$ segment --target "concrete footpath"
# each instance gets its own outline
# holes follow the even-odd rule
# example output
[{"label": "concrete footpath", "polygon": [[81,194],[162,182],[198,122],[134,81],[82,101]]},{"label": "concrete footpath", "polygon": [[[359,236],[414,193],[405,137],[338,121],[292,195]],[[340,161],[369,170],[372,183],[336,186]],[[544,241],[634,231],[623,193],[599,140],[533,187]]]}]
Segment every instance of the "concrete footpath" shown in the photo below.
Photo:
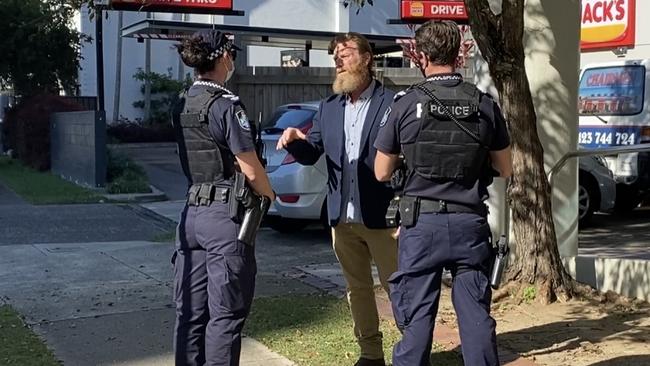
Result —
[{"label": "concrete footpath", "polygon": [[[172,298],[172,270],[170,259],[174,244],[150,241],[172,229],[175,223],[164,216],[174,219],[179,211],[179,202],[161,203],[160,215],[138,205],[67,205],[33,206],[19,200],[6,189],[1,189],[3,199],[0,203],[0,304],[9,304],[23,315],[26,323],[41,336],[65,366],[112,365],[173,366],[172,336],[174,317]],[[309,259],[313,254],[327,262],[335,261],[329,245],[310,243],[308,235],[298,236],[290,242],[268,230],[259,237],[268,244],[259,248],[258,296],[270,296],[314,293],[319,291],[297,280],[283,277],[284,269],[300,264],[314,262]],[[257,365],[284,366],[294,364],[269,350],[254,339],[244,338],[241,365]],[[296,246],[305,250],[296,255]]]},{"label": "concrete footpath", "polygon": [[[41,335],[66,366],[109,365],[173,365],[172,338],[174,311],[171,301],[171,266],[169,259],[171,243],[135,242],[76,243],[39,244],[6,246],[0,248],[0,293],[3,301],[17,309],[36,333]],[[289,361],[271,352],[254,340],[246,338],[241,365],[292,365]]]}]

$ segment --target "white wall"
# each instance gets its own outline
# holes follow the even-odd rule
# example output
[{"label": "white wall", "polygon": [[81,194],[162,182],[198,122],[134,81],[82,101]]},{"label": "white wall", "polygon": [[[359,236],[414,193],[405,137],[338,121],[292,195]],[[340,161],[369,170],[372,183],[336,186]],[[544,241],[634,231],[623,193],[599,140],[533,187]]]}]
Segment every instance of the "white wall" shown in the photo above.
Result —
[{"label": "white wall", "polygon": [[[278,67],[281,66],[281,51],[290,49],[286,48],[253,46],[247,46],[246,55],[248,62],[247,64],[253,66],[274,66]],[[310,66],[315,67],[334,67],[334,63],[331,55],[328,54],[326,50],[310,50]]]},{"label": "white wall", "polygon": [[245,16],[215,16],[215,21],[220,24],[247,25],[262,27],[278,28],[302,30],[312,30],[335,31],[335,12],[339,4],[339,0],[251,0],[239,1],[235,0],[233,8],[236,10],[241,10],[245,11]]},{"label": "white wall", "polygon": [[405,25],[391,24],[387,24],[388,19],[399,19],[399,1],[396,0],[392,1],[383,0],[375,1],[375,6],[366,6],[360,10],[357,15],[357,10],[356,6],[350,6],[342,11],[347,14],[349,27],[348,29],[342,28],[342,31],[351,31],[365,34],[388,35],[394,35],[398,38],[409,37],[413,37],[414,33]]}]

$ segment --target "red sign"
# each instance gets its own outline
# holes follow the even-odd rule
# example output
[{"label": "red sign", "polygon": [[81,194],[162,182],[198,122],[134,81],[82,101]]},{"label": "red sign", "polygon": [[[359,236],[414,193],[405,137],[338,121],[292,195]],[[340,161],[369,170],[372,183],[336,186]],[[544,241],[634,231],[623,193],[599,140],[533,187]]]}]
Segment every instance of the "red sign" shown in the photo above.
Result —
[{"label": "red sign", "polygon": [[422,1],[402,0],[401,5],[401,18],[410,20],[419,19],[430,19],[453,20],[467,20],[468,18],[467,12],[463,0]]},{"label": "red sign", "polygon": [[635,44],[635,0],[582,0],[581,31],[581,50],[607,49],[622,47],[633,47]]},{"label": "red sign", "polygon": [[232,11],[233,5],[233,0],[111,0],[111,7],[116,10],[131,10],[140,11],[163,12],[176,12],[180,13],[187,12],[193,12],[212,13],[217,14],[223,11]]}]

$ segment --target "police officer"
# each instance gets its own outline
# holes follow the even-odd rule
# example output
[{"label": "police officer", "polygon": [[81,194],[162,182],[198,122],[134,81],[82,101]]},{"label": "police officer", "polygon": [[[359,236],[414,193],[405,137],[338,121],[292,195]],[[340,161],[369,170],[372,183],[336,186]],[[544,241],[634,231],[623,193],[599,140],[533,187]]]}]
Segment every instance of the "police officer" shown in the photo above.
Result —
[{"label": "police officer", "polygon": [[256,263],[253,246],[238,240],[241,211],[234,197],[232,186],[235,174],[240,171],[245,176],[247,184],[253,191],[272,200],[275,198],[256,149],[256,128],[248,119],[243,105],[235,95],[223,86],[234,73],[237,47],[222,32],[212,30],[198,32],[176,46],[182,60],[187,65],[194,68],[197,79],[185,93],[173,112],[173,123],[177,136],[181,165],[189,183],[188,200],[182,212],[177,230],[176,249],[173,259],[174,267],[174,297],[176,305],[176,322],[174,332],[175,365],[239,365],[241,332],[253,298],[256,270]]},{"label": "police officer", "polygon": [[488,197],[487,188],[495,174],[506,177],[512,174],[509,139],[504,119],[497,104],[486,94],[479,91],[475,85],[465,82],[454,68],[461,40],[457,25],[450,21],[429,21],[418,29],[415,36],[417,61],[426,79],[397,94],[390,109],[385,113],[375,145],[378,150],[374,171],[379,180],[387,181],[399,163],[399,153],[405,156],[406,180],[400,204],[401,223],[399,236],[398,271],[389,279],[394,317],[404,336],[394,347],[393,366],[429,365],[433,329],[439,302],[443,269],[448,268],[453,275],[452,299],[457,315],[465,365],[498,365],[495,328],[496,322],[490,315],[491,289],[489,283],[489,272],[493,255],[490,230],[486,220],[487,210],[483,202]]}]

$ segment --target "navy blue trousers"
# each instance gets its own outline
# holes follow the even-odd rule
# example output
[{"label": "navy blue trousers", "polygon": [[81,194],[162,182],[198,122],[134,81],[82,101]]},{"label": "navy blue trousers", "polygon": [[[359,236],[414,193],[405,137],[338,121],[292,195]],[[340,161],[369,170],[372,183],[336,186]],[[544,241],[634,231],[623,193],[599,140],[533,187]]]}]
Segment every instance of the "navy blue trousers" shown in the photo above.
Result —
[{"label": "navy blue trousers", "polygon": [[398,252],[398,270],[389,280],[391,292],[390,296],[397,325],[403,333],[402,338],[394,347],[393,366],[429,366],[435,320],[438,309],[443,269],[458,266],[477,268],[453,272],[452,299],[457,316],[463,357],[465,365],[479,366],[484,365],[495,366],[499,364],[496,344],[495,321],[490,315],[491,290],[487,274],[492,251],[489,240],[490,230],[485,217],[468,213],[420,214],[415,226],[409,228],[401,227]]},{"label": "navy blue trousers", "polygon": [[174,345],[176,366],[213,365],[234,366],[239,364],[241,344],[241,331],[250,309],[254,293],[256,269],[254,248],[238,241],[237,236],[239,228],[229,217],[227,204],[214,202],[209,206],[185,206],[177,229],[176,250],[173,258],[174,268],[174,297],[176,308],[176,321],[174,333]]}]

